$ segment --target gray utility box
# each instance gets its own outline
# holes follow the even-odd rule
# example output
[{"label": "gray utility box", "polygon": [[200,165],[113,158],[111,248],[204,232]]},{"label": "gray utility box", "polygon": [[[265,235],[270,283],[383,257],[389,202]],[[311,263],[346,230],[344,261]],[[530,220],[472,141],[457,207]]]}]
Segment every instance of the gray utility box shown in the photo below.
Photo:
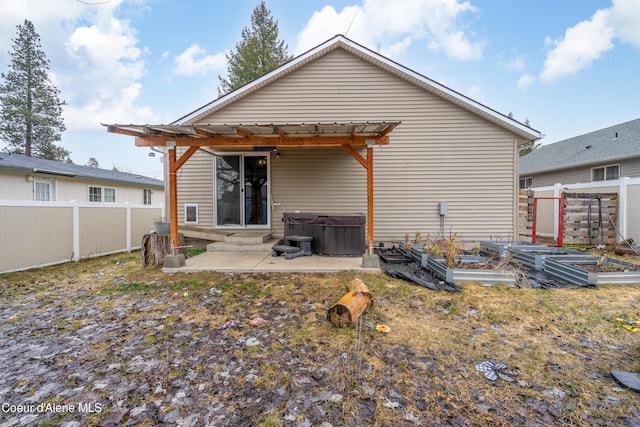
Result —
[{"label": "gray utility box", "polygon": [[324,255],[360,256],[365,253],[365,234],[366,216],[362,214],[337,214],[333,215],[308,213],[285,213],[283,216],[285,237],[290,235],[313,236],[312,249],[313,253]]}]

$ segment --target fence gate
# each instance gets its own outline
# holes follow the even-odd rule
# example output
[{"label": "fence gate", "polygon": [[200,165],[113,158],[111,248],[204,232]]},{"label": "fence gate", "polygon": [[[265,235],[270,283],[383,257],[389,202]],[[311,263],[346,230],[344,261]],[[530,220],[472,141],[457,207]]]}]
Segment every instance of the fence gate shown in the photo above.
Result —
[{"label": "fence gate", "polygon": [[519,237],[521,240],[530,241],[532,237],[533,213],[533,202],[534,192],[530,190],[519,190],[519,214],[518,218],[519,222]]},{"label": "fence gate", "polygon": [[614,244],[617,240],[618,193],[561,193],[560,197],[536,197],[531,190],[521,190],[519,194],[519,235],[522,240],[530,241],[535,244],[538,238],[537,231],[538,217],[542,214],[548,215],[548,212],[539,212],[537,207],[539,199],[552,199],[558,201],[558,217],[554,219],[554,227],[558,235],[557,241],[552,242],[560,246],[567,244],[572,245],[585,245]]},{"label": "fence gate", "polygon": [[565,244],[605,245],[617,243],[617,233],[616,229],[618,210],[618,193],[564,193],[564,212],[563,231]]}]

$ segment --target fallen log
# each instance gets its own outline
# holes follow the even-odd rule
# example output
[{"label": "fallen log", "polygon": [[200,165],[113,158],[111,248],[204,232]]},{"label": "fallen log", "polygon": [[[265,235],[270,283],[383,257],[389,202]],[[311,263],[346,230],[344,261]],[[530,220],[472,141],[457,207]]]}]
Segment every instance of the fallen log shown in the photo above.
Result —
[{"label": "fallen log", "polygon": [[620,255],[640,255],[640,246],[624,245],[620,245],[620,244],[615,247],[614,252],[615,254]]},{"label": "fallen log", "polygon": [[333,306],[328,311],[327,318],[335,327],[342,327],[352,324],[362,315],[365,310],[373,305],[373,298],[366,284],[361,279],[357,278],[350,282],[347,288],[348,292]]}]

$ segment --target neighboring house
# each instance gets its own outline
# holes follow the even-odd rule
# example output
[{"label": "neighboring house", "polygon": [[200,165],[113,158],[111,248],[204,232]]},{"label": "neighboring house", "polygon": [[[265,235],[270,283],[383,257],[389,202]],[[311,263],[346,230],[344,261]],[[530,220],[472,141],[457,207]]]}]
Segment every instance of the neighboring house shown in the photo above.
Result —
[{"label": "neighboring house", "polygon": [[[109,131],[138,137],[135,144],[161,146],[178,152],[177,195],[178,225],[195,224],[202,228],[222,230],[270,230],[276,236],[283,236],[283,212],[332,214],[366,213],[373,200],[375,241],[397,241],[420,230],[422,237],[455,234],[460,239],[470,241],[518,236],[518,147],[542,138],[539,132],[521,123],[350,40],[338,35],[260,78],[196,110],[170,125],[110,125]],[[351,124],[373,123],[381,142],[356,145],[313,146],[314,137],[328,136],[334,123],[336,132],[342,132]],[[366,126],[353,125],[353,140],[365,134]],[[367,161],[372,165],[373,185],[368,188]],[[271,131],[271,125],[274,133],[263,138],[257,132]],[[293,138],[305,126],[304,138]],[[236,130],[235,139],[222,133]],[[383,130],[385,122],[394,124]],[[257,141],[253,147],[247,141]]]},{"label": "neighboring house", "polygon": [[142,204],[148,205],[164,203],[164,186],[163,181],[135,174],[65,163],[38,158],[0,152],[0,200],[61,201],[67,202],[73,200],[84,202],[121,203]]},{"label": "neighboring house", "polygon": [[630,121],[540,147],[520,159],[520,181],[519,185],[520,189],[535,187],[551,186],[557,183],[565,184],[586,183],[596,181],[616,180],[622,177],[640,177],[640,118]]}]

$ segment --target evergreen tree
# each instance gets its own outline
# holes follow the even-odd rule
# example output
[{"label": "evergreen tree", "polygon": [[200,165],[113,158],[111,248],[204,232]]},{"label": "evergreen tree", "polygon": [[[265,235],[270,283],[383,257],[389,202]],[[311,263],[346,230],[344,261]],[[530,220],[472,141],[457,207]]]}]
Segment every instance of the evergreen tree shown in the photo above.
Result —
[{"label": "evergreen tree", "polygon": [[292,58],[288,53],[288,47],[279,37],[278,22],[273,19],[270,11],[266,7],[263,0],[255,9],[251,17],[251,28],[245,27],[241,33],[242,40],[235,45],[235,50],[226,55],[228,63],[227,69],[228,79],[219,76],[220,85],[218,91],[220,96],[232,91],[278,67]]},{"label": "evergreen tree", "polygon": [[0,86],[0,139],[6,142],[12,152],[24,155],[62,161],[68,159],[70,152],[54,143],[61,140],[61,134],[65,129],[62,114],[62,107],[66,103],[59,100],[59,91],[50,81],[47,73],[50,63],[41,47],[40,38],[31,22],[26,19],[23,25],[17,25],[17,38],[13,40],[13,51],[9,52],[10,58],[9,72],[0,74],[4,82]]},{"label": "evergreen tree", "polygon": [[527,144],[522,146],[519,150],[519,156],[521,157],[526,155],[530,153],[540,147],[541,143],[535,144],[537,143],[529,143]]},{"label": "evergreen tree", "polygon": [[88,161],[85,165],[86,166],[92,167],[95,168],[99,168],[99,163],[95,157],[90,157]]}]

